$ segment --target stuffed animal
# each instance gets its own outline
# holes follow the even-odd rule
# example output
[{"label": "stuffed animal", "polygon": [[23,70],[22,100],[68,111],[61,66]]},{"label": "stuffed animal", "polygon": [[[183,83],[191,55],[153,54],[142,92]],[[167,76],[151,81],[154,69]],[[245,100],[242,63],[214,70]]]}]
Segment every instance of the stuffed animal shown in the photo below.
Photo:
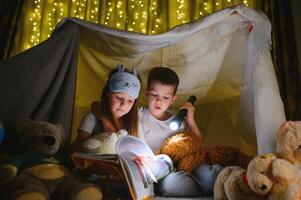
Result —
[{"label": "stuffed animal", "polygon": [[74,173],[69,172],[73,168],[73,164],[69,157],[57,153],[61,146],[64,140],[64,130],[62,126],[43,121],[38,121],[26,120],[20,127],[18,130],[20,138],[22,153],[12,155],[8,161],[0,165],[1,195],[2,196],[8,199],[20,199],[24,200],[31,199],[45,200],[50,198],[53,199],[75,199],[79,200],[90,199],[102,199],[102,192],[97,186],[90,184],[82,183]]},{"label": "stuffed animal", "polygon": [[301,198],[301,189],[300,191],[301,186],[301,182],[297,170],[293,164],[286,160],[282,159],[278,159],[274,161],[273,162],[271,166],[271,174],[274,183],[272,189],[269,194],[268,196],[268,200],[300,200]]},{"label": "stuffed animal", "polygon": [[119,138],[128,134],[126,130],[124,130],[122,129],[115,133],[115,132],[110,133],[106,132],[98,134],[93,135],[92,137],[87,140],[83,142],[82,146],[81,151],[85,153],[100,154],[116,154],[115,147],[116,143]]},{"label": "stuffed animal", "polygon": [[301,197],[300,192],[300,180],[298,177],[297,172],[293,164],[284,159],[277,158],[273,153],[255,156],[250,162],[246,170],[236,166],[227,167],[220,172],[216,180],[214,187],[214,199],[219,200],[226,199],[230,200],[251,199],[286,200],[297,200]]},{"label": "stuffed animal", "polygon": [[293,122],[291,121],[287,121],[282,124],[279,129],[277,135],[277,155],[280,157],[289,161],[293,164],[294,169],[289,170],[292,172],[291,176],[284,174],[283,175],[284,171],[279,167],[275,168],[279,170],[274,170],[274,175],[273,176],[277,178],[277,180],[275,188],[278,188],[271,192],[269,199],[273,200],[286,199],[294,200],[300,198],[301,200],[301,139],[301,121],[297,121]]},{"label": "stuffed animal", "polygon": [[301,121],[291,122],[293,121],[287,121],[282,124],[279,129],[277,135],[277,152],[278,156],[287,160],[295,164],[301,165]]},{"label": "stuffed animal", "polygon": [[193,133],[184,132],[180,132],[167,139],[162,145],[159,150],[156,151],[156,154],[167,154],[173,161],[175,166],[180,170],[191,172],[201,164],[205,163],[210,165],[217,164],[224,166],[240,166],[246,168],[248,164],[252,157],[246,155],[239,150],[235,148],[227,146],[205,147],[201,138],[197,136]]},{"label": "stuffed animal", "polygon": [[214,200],[226,200],[224,199],[233,200],[239,200],[244,199],[255,200],[266,199],[266,195],[270,192],[273,186],[273,182],[270,176],[271,172],[271,166],[273,162],[278,158],[273,154],[265,154],[256,156],[251,160],[247,168],[247,170],[237,166],[232,166],[224,168],[219,174],[215,182],[214,189]]}]

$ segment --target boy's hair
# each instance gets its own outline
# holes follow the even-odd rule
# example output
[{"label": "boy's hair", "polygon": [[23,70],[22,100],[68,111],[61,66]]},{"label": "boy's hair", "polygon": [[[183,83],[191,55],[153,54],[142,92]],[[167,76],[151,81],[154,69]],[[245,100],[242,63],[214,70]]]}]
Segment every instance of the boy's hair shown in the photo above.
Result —
[{"label": "boy's hair", "polygon": [[[129,112],[125,115],[121,117],[122,124],[120,125],[123,127],[119,127],[112,114],[110,109],[111,105],[110,106],[111,102],[109,100],[109,95],[112,91],[110,89],[108,85],[110,78],[113,74],[118,72],[118,69],[115,69],[110,72],[107,83],[104,87],[102,91],[100,102],[101,106],[101,111],[100,109],[101,116],[102,116],[108,119],[112,124],[116,130],[124,129],[128,131],[129,135],[137,136],[138,130],[138,111],[139,105],[138,98],[134,100],[134,104]],[[127,70],[125,70],[126,72],[130,73],[132,73]],[[140,82],[140,78],[138,76],[138,78]]]},{"label": "boy's hair", "polygon": [[159,66],[157,67],[152,68],[148,76],[147,89],[148,91],[150,88],[150,86],[152,82],[158,81],[163,84],[166,85],[170,85],[174,86],[174,94],[175,96],[179,83],[179,78],[177,74],[172,70],[166,67]]}]

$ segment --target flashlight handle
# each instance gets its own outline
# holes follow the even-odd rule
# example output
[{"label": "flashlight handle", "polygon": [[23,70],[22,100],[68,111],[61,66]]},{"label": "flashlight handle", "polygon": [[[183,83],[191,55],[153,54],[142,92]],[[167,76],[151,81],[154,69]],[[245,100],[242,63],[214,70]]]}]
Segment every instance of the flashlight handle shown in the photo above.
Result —
[{"label": "flashlight handle", "polygon": [[[187,109],[182,109],[180,110],[178,115],[182,117],[180,118],[184,118],[187,114]],[[196,96],[192,95],[188,98],[187,102],[190,102],[191,104],[195,104],[194,103],[196,100]]]},{"label": "flashlight handle", "polygon": [[192,95],[187,99],[189,100],[186,100],[192,104],[194,104],[196,100],[196,96]]}]

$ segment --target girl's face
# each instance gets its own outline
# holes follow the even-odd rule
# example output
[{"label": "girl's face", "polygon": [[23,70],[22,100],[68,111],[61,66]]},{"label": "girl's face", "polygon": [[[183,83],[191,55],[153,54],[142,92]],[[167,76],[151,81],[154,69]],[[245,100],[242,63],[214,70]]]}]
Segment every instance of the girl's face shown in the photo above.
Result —
[{"label": "girl's face", "polygon": [[110,109],[114,118],[117,119],[127,114],[131,109],[134,104],[135,100],[134,98],[130,97],[127,93],[123,92],[111,92],[110,94],[109,92]]}]

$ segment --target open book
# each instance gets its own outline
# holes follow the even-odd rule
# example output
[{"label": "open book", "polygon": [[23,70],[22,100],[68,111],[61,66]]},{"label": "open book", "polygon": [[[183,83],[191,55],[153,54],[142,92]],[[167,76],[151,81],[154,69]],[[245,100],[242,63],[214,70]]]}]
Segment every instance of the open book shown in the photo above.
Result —
[{"label": "open book", "polygon": [[154,196],[153,183],[166,176],[173,168],[173,164],[170,158],[166,155],[155,155],[146,143],[135,137],[131,136],[122,136],[117,142],[115,147],[117,154],[102,154],[94,155],[82,153],[75,153],[71,155],[71,156],[77,167],[82,168],[89,166],[89,164],[103,172],[105,167],[112,172],[121,176],[121,177],[127,184],[133,200],[150,199]]}]

